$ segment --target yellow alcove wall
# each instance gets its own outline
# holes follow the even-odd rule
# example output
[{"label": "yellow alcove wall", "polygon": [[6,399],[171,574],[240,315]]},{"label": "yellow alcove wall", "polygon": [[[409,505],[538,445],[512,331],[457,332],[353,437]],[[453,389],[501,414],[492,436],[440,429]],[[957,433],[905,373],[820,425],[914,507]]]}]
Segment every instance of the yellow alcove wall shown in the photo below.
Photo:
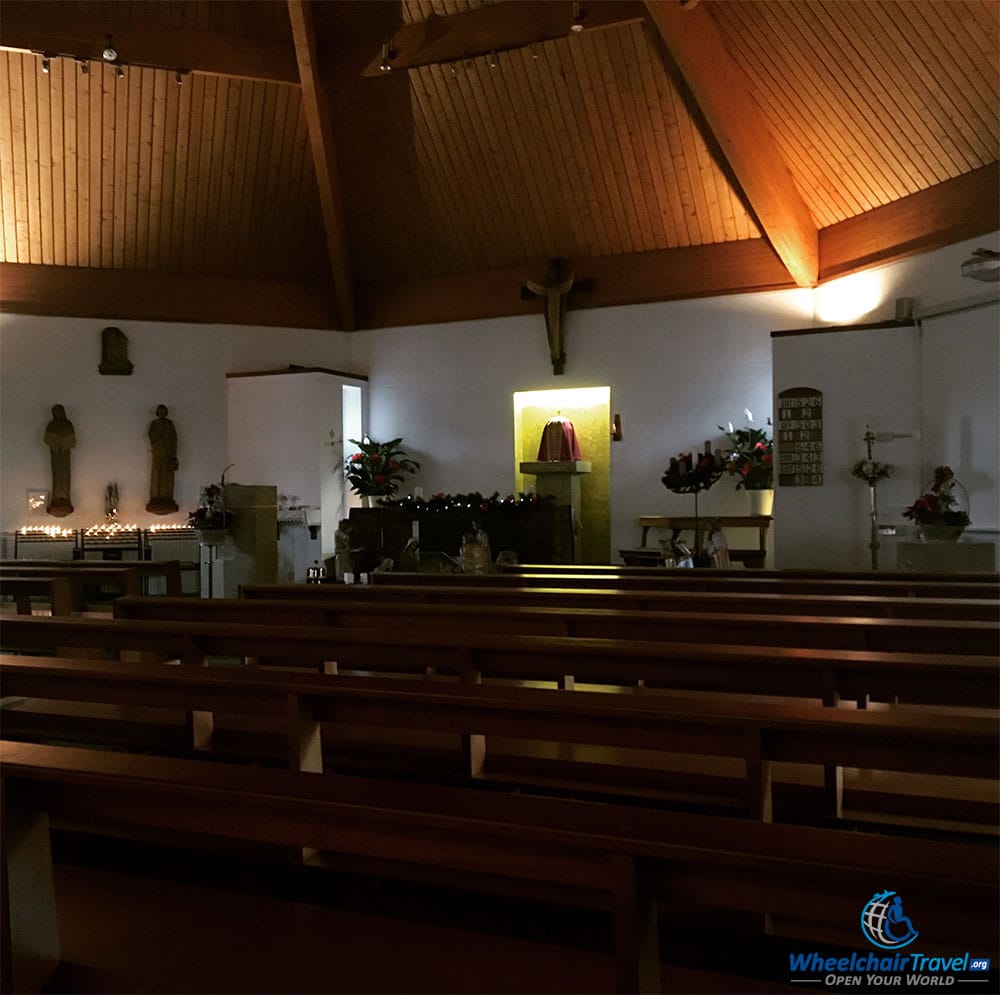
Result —
[{"label": "yellow alcove wall", "polygon": [[520,474],[520,463],[537,460],[539,444],[545,424],[559,413],[573,423],[583,459],[592,462],[592,472],[581,477],[581,563],[606,564],[610,562],[610,432],[611,415],[610,386],[514,392],[514,465],[517,490],[524,493],[534,488],[536,475]]}]

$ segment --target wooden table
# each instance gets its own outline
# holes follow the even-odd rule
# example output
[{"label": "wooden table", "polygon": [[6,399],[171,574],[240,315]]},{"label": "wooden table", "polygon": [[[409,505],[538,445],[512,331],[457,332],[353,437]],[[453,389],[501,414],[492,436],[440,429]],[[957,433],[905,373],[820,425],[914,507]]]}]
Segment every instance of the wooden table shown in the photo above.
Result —
[{"label": "wooden table", "polygon": [[641,549],[647,549],[648,533],[651,528],[672,530],[672,537],[675,541],[683,531],[693,531],[695,535],[695,553],[701,552],[703,544],[703,536],[709,533],[715,522],[719,522],[723,530],[730,528],[755,528],[758,532],[758,546],[756,550],[730,548],[730,555],[733,560],[742,560],[748,567],[763,568],[766,555],[766,537],[773,516],[715,516],[708,515],[699,517],[689,516],[640,516],[639,521],[641,529]]}]

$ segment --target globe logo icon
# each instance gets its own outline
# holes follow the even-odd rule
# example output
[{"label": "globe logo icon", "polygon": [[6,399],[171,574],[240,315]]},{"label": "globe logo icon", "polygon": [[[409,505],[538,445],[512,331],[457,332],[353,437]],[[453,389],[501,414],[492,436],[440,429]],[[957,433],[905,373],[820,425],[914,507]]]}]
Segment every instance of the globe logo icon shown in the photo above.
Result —
[{"label": "globe logo icon", "polygon": [[886,890],[874,894],[864,907],[861,914],[861,928],[866,938],[874,945],[883,949],[900,949],[912,943],[919,934],[914,928],[909,918],[903,913],[902,898],[894,891]]}]

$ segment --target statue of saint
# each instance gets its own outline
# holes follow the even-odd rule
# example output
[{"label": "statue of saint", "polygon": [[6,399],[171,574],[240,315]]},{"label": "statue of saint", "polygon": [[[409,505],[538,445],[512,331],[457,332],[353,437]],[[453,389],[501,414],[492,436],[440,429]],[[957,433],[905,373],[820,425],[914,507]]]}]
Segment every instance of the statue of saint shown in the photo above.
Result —
[{"label": "statue of saint", "polygon": [[74,427],[66,416],[63,405],[57,404],[51,408],[52,418],[45,429],[44,443],[50,448],[51,460],[52,483],[47,513],[57,517],[65,517],[74,511],[70,498],[71,488],[71,450],[77,445]]},{"label": "statue of saint", "polygon": [[177,437],[175,428],[171,420],[167,418],[168,410],[166,406],[161,404],[156,409],[156,419],[149,424],[148,435],[152,453],[152,461],[150,481],[150,499],[145,509],[154,514],[168,514],[178,511],[178,506],[173,498],[174,475],[179,466],[177,455]]}]

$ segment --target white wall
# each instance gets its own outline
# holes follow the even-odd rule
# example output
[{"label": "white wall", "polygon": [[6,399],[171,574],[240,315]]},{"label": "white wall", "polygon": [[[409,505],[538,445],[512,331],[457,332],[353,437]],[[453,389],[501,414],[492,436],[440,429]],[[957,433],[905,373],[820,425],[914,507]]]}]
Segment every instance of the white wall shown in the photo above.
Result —
[{"label": "white wall", "polygon": [[[121,498],[119,521],[145,526],[157,522],[182,522],[197,504],[201,486],[217,480],[228,463],[226,373],[281,368],[290,364],[350,368],[349,336],[343,333],[261,328],[58,318],[5,314],[0,322],[0,482],[0,525],[7,532],[26,524],[58,524],[71,528],[84,528],[104,520],[104,486],[117,481]],[[44,430],[53,404],[62,403],[76,430],[77,445],[72,455],[72,496],[75,512],[65,519],[27,516],[26,490],[50,488],[49,453],[43,442]],[[147,428],[159,403],[165,404],[178,432],[178,464],[174,497],[181,511],[171,516],[152,516],[144,510],[148,498],[150,458]],[[109,325],[120,326],[129,339],[128,356],[134,367],[131,376],[100,376],[101,329]],[[245,479],[235,465],[226,477],[228,482],[272,483]]]},{"label": "white wall", "polygon": [[[671,455],[723,439],[717,425],[744,423],[743,410],[750,407],[758,423],[773,414],[771,331],[808,327],[814,323],[814,293],[800,290],[569,312],[566,374],[552,375],[542,315],[344,334],[340,333],[5,316],[0,324],[2,526],[6,531],[25,523],[25,490],[49,485],[48,453],[41,441],[52,403],[64,403],[80,438],[74,457],[74,517],[63,524],[84,527],[102,518],[104,484],[116,479],[122,491],[123,516],[147,525],[148,449],[145,432],[157,403],[167,404],[180,436],[180,461],[175,498],[184,510],[194,506],[201,485],[216,478],[228,461],[225,373],[314,364],[370,376],[368,433],[377,438],[402,436],[405,449],[423,465],[411,482],[425,491],[509,493],[514,483],[513,392],[552,387],[611,385],[613,411],[621,414],[625,439],[612,444],[612,561],[617,562],[617,549],[639,545],[639,514],[692,513],[692,498],[667,492],[659,481]],[[896,264],[878,271],[882,297],[856,320],[889,320],[897,297],[916,297],[918,307],[945,300],[981,295],[990,288],[958,276],[960,263],[976,247],[998,245],[990,236]],[[100,328],[119,324],[130,339],[131,378],[99,376]],[[725,477],[700,498],[701,512],[744,514],[746,497]],[[969,439],[981,440],[997,430],[974,408],[967,410]],[[849,411],[858,424],[869,403],[859,392]],[[941,364],[967,362],[945,345]],[[973,469],[994,478],[997,467],[995,448],[993,462]],[[880,381],[868,386],[867,398],[878,398],[886,385]],[[902,491],[891,500],[902,507],[913,499]],[[228,478],[242,483],[268,483],[242,480],[236,466]],[[844,426],[852,447],[856,428]],[[986,361],[985,382],[996,375]]]}]

